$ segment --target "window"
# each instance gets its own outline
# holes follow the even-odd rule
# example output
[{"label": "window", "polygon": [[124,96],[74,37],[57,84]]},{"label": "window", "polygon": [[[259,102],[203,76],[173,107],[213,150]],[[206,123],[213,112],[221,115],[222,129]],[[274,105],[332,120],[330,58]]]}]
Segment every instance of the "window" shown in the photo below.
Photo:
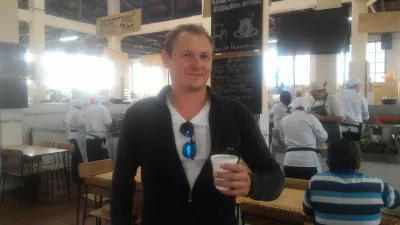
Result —
[{"label": "window", "polygon": [[[385,67],[386,61],[385,50],[381,50],[381,42],[371,42],[367,44],[367,54],[366,59],[370,65],[370,69],[369,74],[372,82],[382,82],[384,81],[383,77],[385,73],[386,68]],[[349,69],[351,58],[351,52],[346,54],[342,53],[338,54],[337,59],[337,79],[338,83],[342,85],[348,79],[349,75]],[[351,45],[350,48],[351,50]]]},{"label": "window", "polygon": [[370,72],[369,70],[370,79],[374,82],[384,82],[383,78],[385,73],[385,60],[386,62],[385,50],[381,50],[381,42],[371,42],[367,44],[367,60],[370,64]]},{"label": "window", "polygon": [[[267,54],[265,63],[267,72],[267,86],[278,86],[282,83],[286,86],[293,86],[293,84],[298,85],[310,85],[311,69],[311,59],[310,55],[299,55],[295,57],[291,56],[278,56],[276,49],[276,47],[271,47]],[[293,65],[295,71],[295,75],[293,78]]]},{"label": "window", "polygon": [[162,89],[162,87],[168,83],[168,80],[165,69],[157,66],[144,66],[141,62],[136,62],[132,64],[132,89],[135,96],[134,97],[135,99],[139,99],[154,96]]}]

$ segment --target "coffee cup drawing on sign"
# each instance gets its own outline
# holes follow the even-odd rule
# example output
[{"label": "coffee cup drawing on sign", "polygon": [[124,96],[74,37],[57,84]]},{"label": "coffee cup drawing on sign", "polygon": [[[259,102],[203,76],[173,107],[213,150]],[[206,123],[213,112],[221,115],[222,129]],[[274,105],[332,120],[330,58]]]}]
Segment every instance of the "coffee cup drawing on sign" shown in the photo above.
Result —
[{"label": "coffee cup drawing on sign", "polygon": [[241,18],[243,19],[239,19],[239,26],[238,31],[237,31],[233,33],[234,37],[239,38],[246,38],[254,36],[258,34],[258,29],[254,28],[252,22],[253,22],[253,18]]},{"label": "coffee cup drawing on sign", "polygon": [[214,26],[213,24],[214,33],[213,37],[214,39],[216,38],[220,39],[221,42],[223,38],[227,38],[227,30],[224,29],[224,24],[215,24]]}]

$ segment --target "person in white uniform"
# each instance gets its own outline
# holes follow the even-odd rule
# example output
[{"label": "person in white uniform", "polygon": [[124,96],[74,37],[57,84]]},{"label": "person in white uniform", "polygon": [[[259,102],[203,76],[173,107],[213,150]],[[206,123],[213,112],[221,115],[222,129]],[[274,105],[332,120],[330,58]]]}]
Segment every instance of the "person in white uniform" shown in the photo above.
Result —
[{"label": "person in white uniform", "polygon": [[75,150],[73,154],[71,159],[71,163],[73,178],[74,182],[79,182],[78,169],[78,165],[83,162],[87,162],[86,154],[85,133],[84,129],[85,125],[83,115],[81,110],[83,106],[82,101],[78,99],[76,99],[71,102],[71,106],[65,116],[65,121],[66,130],[68,133],[68,138],[70,143],[75,145]]},{"label": "person in white uniform", "polygon": [[343,108],[339,97],[335,95],[328,93],[322,83],[313,82],[310,86],[310,93],[315,101],[312,106],[311,109],[312,114],[318,118],[321,122],[328,134],[328,142],[341,139],[341,132],[339,123],[344,121],[344,117]]},{"label": "person in white uniform", "polygon": [[280,95],[280,103],[274,104],[269,113],[271,123],[272,121],[273,123],[273,127],[278,128],[281,121],[283,117],[289,115],[291,111],[289,110],[292,109],[288,106],[291,104],[292,98],[290,92],[286,91],[282,91]]},{"label": "person in white uniform", "polygon": [[85,127],[87,135],[86,136],[87,153],[88,161],[94,161],[101,160],[109,158],[107,147],[106,136],[107,127],[111,126],[112,122],[112,119],[109,112],[107,108],[101,104],[101,99],[96,99],[94,104],[91,105],[86,112],[85,117]]},{"label": "person in white uniform", "polygon": [[284,167],[285,177],[290,178],[308,180],[318,172],[322,172],[322,163],[318,152],[316,149],[317,146],[323,143],[327,140],[328,136],[320,121],[314,116],[308,112],[310,105],[308,100],[304,98],[298,98],[291,105],[294,110],[291,114],[283,118],[279,127],[282,140],[287,145],[287,151],[284,160]]},{"label": "person in white uniform", "polygon": [[291,107],[289,106],[292,100],[292,97],[289,91],[282,91],[280,95],[280,103],[274,104],[269,113],[270,119],[270,123],[272,123],[272,129],[270,130],[272,134],[272,138],[271,147],[274,152],[281,150],[284,151],[286,150],[286,146],[281,141],[281,139],[279,133],[279,125],[283,117],[288,116],[291,112]]},{"label": "person in white uniform", "polygon": [[356,141],[359,141],[361,137],[362,127],[363,121],[369,120],[369,115],[368,104],[367,99],[363,96],[359,94],[361,87],[361,81],[356,77],[351,77],[346,83],[345,87],[339,95],[343,106],[344,116],[344,121],[346,124],[341,124],[342,133],[343,137]]},{"label": "person in white uniform", "polygon": [[351,77],[347,82],[345,88],[340,94],[340,99],[342,103],[344,114],[344,122],[349,123],[353,123],[358,124],[369,119],[368,103],[365,97],[359,94],[361,86],[361,81],[356,77]]}]

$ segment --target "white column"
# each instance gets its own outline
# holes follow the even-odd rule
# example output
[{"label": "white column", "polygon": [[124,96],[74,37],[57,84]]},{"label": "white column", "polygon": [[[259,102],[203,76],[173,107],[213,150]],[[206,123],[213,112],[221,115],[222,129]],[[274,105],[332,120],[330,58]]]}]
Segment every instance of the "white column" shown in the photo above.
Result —
[{"label": "white column", "polygon": [[29,25],[29,51],[34,55],[35,59],[35,78],[36,90],[33,98],[35,102],[39,102],[45,99],[46,95],[46,88],[44,82],[45,77],[44,70],[43,65],[42,67],[41,59],[45,52],[45,0],[30,0],[29,3],[30,10],[33,14],[33,18]]},{"label": "white column", "polygon": [[[110,93],[112,98],[123,98],[123,96],[124,82],[128,82],[129,81],[125,78],[127,77],[127,73],[129,73],[129,63],[125,60],[119,59],[118,57],[114,57],[111,59],[114,63],[115,69],[115,73],[114,84]],[[107,38],[108,40],[108,47],[114,51],[122,53],[121,50],[121,41],[123,37],[121,36],[113,36]],[[120,12],[120,1],[112,0],[107,0],[108,12],[109,16],[117,14],[121,13]]]},{"label": "white column", "polygon": [[[262,38],[262,46],[263,62],[262,84],[262,113],[260,116],[260,128],[263,134],[267,134],[269,129],[269,110],[268,106],[269,100],[268,92],[267,77],[267,68],[265,67],[268,53],[269,30],[269,25],[270,5],[270,1],[268,0],[263,0],[263,21]],[[268,136],[263,136],[268,144]]]},{"label": "white column", "polygon": [[337,85],[336,74],[337,76],[337,63],[336,65],[337,56],[333,54],[327,54],[325,55],[312,55],[311,58],[311,82],[325,83],[326,82],[327,84],[326,89],[328,92],[333,94],[336,93],[338,88]]},{"label": "white column", "polygon": [[[367,76],[366,59],[366,47],[368,39],[368,33],[358,33],[359,21],[359,15],[362,13],[367,13],[368,11],[367,4],[366,6],[365,0],[352,0],[352,12],[351,10],[352,17],[351,50],[351,54],[350,71],[349,76],[357,76],[361,81],[364,84],[368,81],[369,73]],[[365,84],[364,86],[362,84],[360,94],[366,96]]]},{"label": "white column", "polygon": [[[338,89],[336,76],[337,76],[337,54],[326,54],[324,55],[311,55],[311,82],[326,83],[327,84],[326,89],[328,92],[333,94],[337,92]],[[317,10],[321,10],[333,8],[337,8],[342,6],[341,0],[317,0]]]},{"label": "white column", "polygon": [[269,31],[269,26],[270,6],[270,0],[263,0],[263,18],[262,25],[263,23],[262,36],[262,46],[263,58],[264,64],[263,62],[263,66],[262,93],[262,103],[263,111],[266,110],[268,111],[268,93],[267,76],[267,69],[264,65],[266,64],[265,61],[267,57],[268,51]]},{"label": "white column", "polygon": [[[2,109],[0,112],[0,147],[3,147],[13,145],[18,145],[22,144],[22,109]],[[0,3],[0,42],[4,42],[18,44],[19,42],[19,32],[18,9],[18,1],[6,1],[2,0]],[[1,77],[4,74],[0,74]]]}]

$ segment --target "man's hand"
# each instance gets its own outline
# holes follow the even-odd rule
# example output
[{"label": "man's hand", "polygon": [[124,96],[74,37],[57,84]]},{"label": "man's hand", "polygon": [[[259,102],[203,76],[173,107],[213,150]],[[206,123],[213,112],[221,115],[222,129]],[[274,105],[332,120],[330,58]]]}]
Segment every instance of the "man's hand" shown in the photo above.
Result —
[{"label": "man's hand", "polygon": [[230,190],[220,190],[220,192],[226,195],[231,196],[240,196],[245,197],[249,194],[251,186],[251,179],[248,173],[248,170],[246,166],[239,164],[225,164],[220,166],[221,168],[231,172],[220,172],[214,173],[214,178],[219,178],[224,180],[215,180],[215,185],[228,188]]},{"label": "man's hand", "polygon": [[319,115],[312,112],[309,113],[313,115],[319,120],[323,119],[321,118],[323,117]]}]

